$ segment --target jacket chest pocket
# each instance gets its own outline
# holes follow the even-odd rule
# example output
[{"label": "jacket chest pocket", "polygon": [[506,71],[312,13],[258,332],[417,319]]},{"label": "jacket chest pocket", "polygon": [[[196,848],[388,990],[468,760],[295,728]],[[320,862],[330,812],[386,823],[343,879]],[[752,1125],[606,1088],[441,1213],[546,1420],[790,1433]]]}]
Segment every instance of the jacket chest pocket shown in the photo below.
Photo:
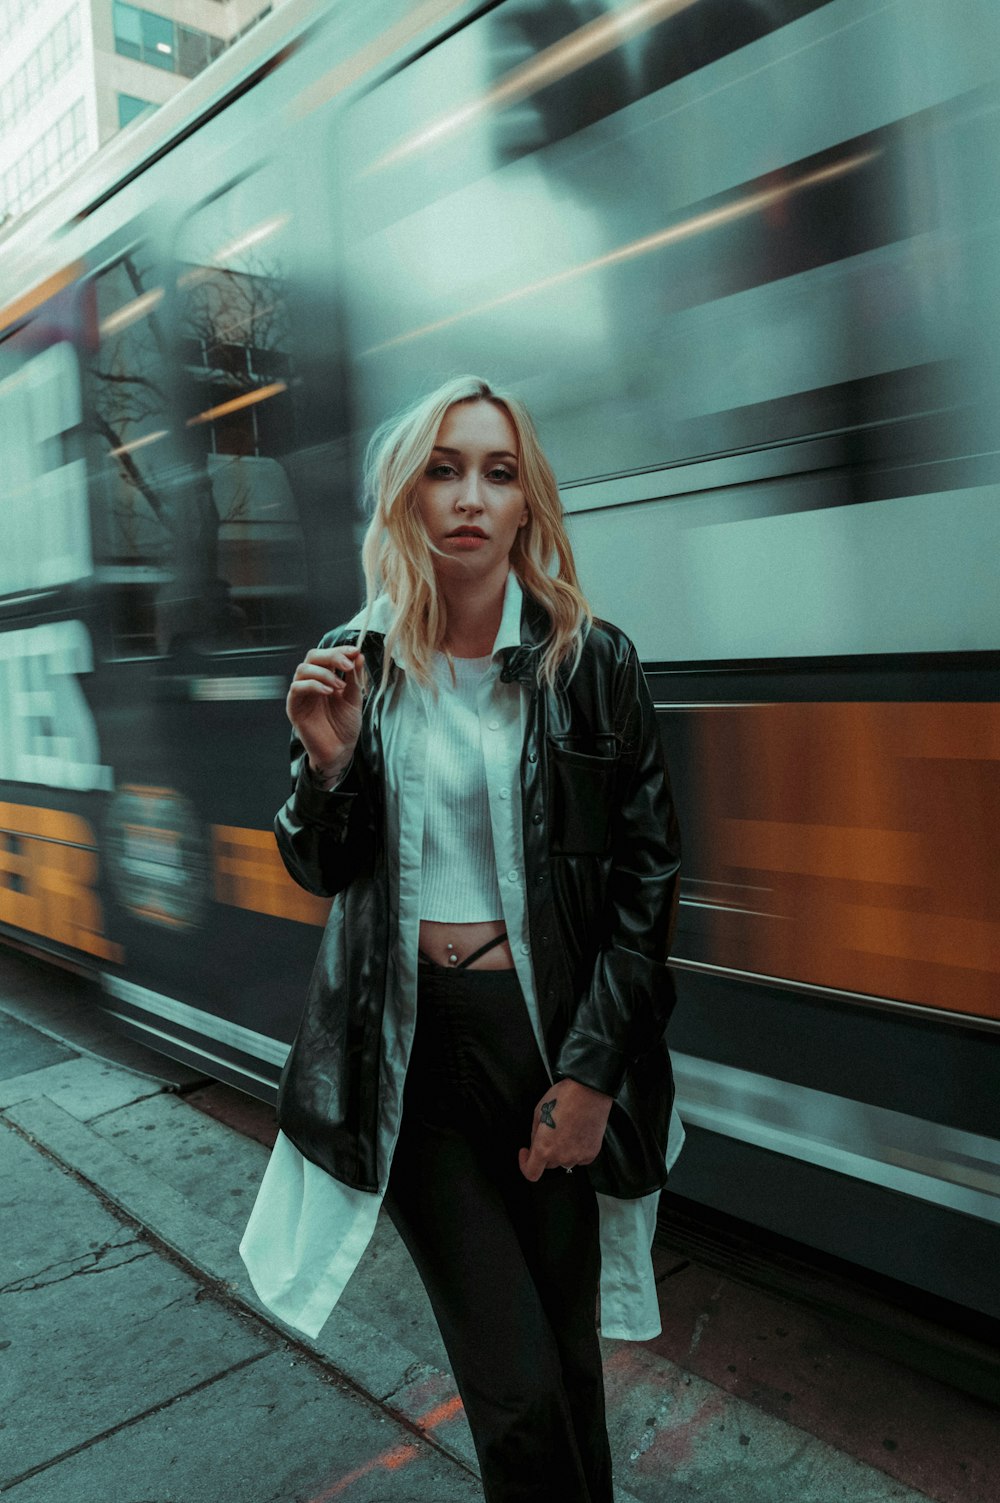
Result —
[{"label": "jacket chest pocket", "polygon": [[551,850],[564,854],[607,854],[610,848],[612,824],[619,760],[613,737],[559,738],[548,737]]}]

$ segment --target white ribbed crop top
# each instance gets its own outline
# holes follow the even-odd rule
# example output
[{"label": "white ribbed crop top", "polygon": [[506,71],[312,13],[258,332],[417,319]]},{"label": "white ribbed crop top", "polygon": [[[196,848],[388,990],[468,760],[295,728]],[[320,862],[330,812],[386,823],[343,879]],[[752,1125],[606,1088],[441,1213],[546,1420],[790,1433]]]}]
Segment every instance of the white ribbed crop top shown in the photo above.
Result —
[{"label": "white ribbed crop top", "polygon": [[456,679],[454,686],[445,655],[435,654],[433,669],[438,697],[427,694],[428,732],[420,915],[422,920],[446,922],[478,922],[502,918],[503,913],[498,883],[477,697],[481,680],[492,658],[453,659]]}]

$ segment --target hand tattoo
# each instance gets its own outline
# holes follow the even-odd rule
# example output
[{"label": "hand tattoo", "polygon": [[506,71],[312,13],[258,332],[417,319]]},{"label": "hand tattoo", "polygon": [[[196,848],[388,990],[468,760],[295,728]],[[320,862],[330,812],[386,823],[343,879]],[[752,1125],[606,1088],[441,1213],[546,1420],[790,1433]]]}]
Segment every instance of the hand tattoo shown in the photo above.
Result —
[{"label": "hand tattoo", "polygon": [[557,1126],[553,1119],[552,1112],[553,1108],[557,1105],[557,1097],[551,1100],[543,1103],[539,1106],[540,1122],[553,1129]]}]

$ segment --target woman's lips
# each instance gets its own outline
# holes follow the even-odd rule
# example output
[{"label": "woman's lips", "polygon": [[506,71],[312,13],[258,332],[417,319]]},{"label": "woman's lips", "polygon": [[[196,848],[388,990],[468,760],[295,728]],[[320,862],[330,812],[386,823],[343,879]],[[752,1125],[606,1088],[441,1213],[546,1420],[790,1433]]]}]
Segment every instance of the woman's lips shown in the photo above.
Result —
[{"label": "woman's lips", "polygon": [[447,536],[446,540],[452,543],[461,551],[475,550],[486,542],[487,538],[481,530],[473,528],[457,529]]}]

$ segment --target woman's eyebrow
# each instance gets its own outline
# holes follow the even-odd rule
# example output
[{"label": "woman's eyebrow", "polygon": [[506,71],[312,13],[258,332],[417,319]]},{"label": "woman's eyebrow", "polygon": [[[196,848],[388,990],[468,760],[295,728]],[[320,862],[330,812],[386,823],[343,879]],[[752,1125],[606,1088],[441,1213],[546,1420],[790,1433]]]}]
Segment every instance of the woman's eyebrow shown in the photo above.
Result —
[{"label": "woman's eyebrow", "polygon": [[[486,457],[491,458],[507,458],[516,461],[517,456],[510,451],[488,451]],[[455,456],[460,456],[464,451],[457,449],[444,446],[435,445],[432,451]]]}]

